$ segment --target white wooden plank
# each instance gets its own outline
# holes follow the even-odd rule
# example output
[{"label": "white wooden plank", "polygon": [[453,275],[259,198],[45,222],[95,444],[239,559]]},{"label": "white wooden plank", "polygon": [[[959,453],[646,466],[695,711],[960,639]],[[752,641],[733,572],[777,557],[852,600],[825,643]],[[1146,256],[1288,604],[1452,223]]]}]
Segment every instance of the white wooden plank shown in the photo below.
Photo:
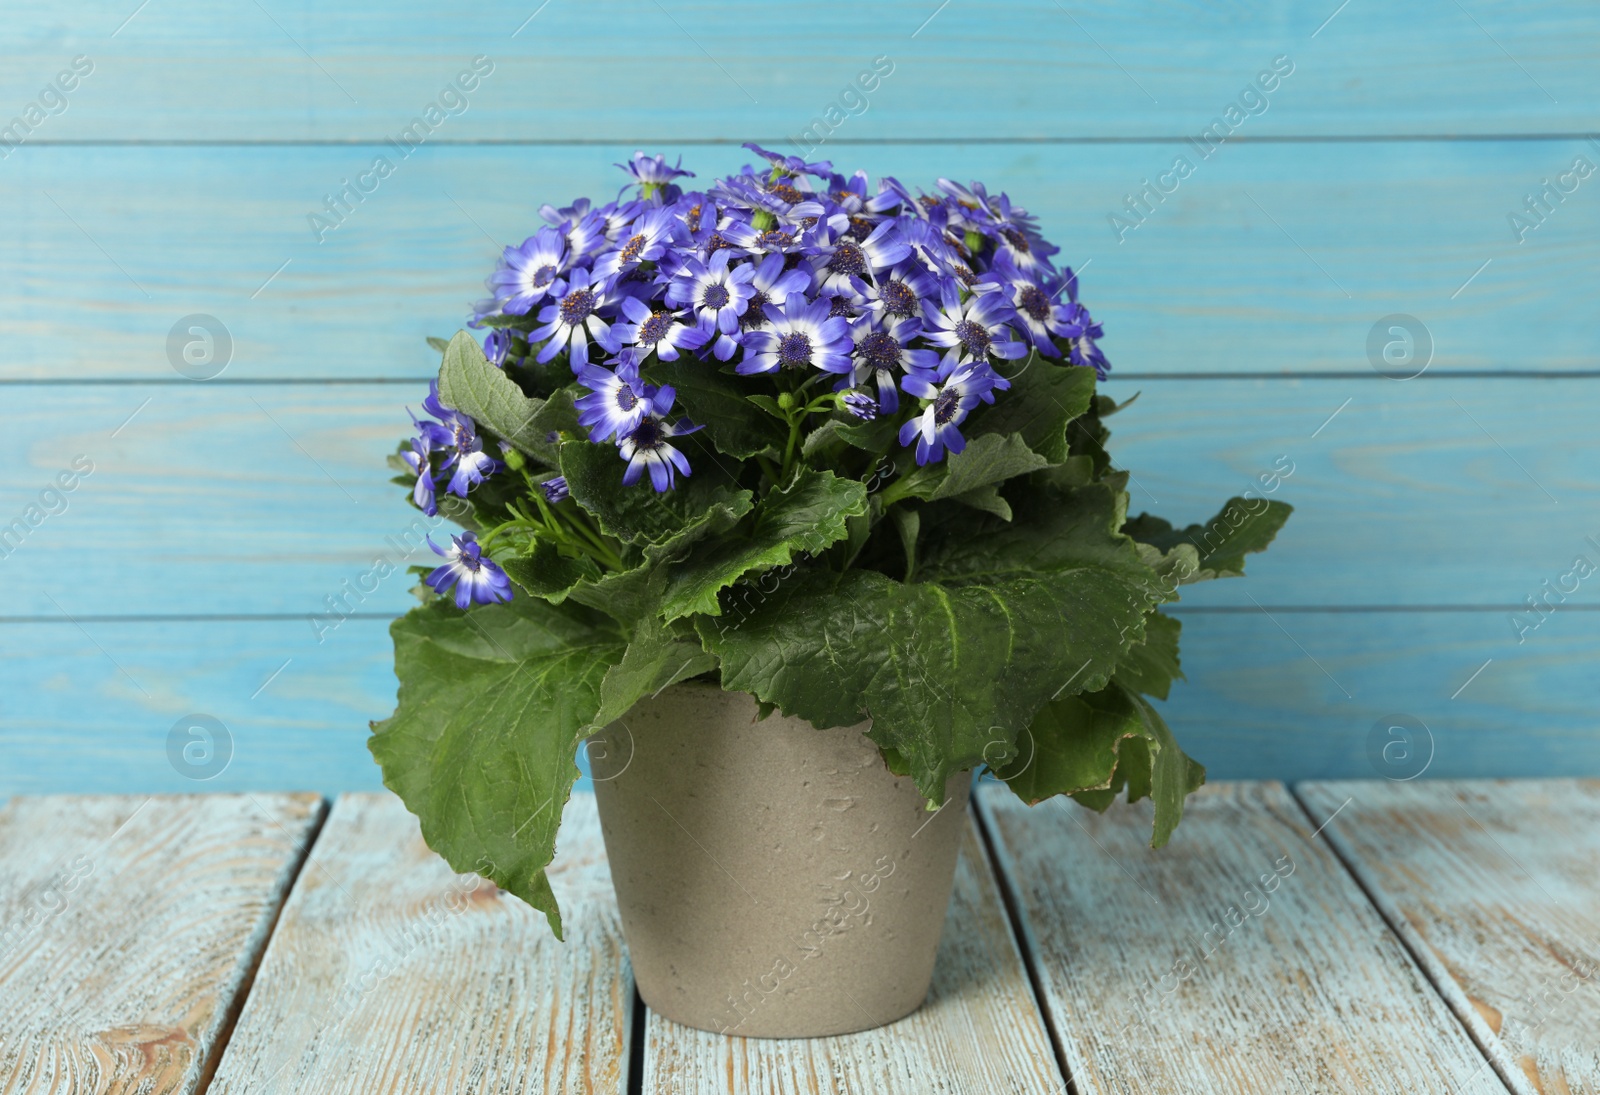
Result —
[{"label": "white wooden plank", "polygon": [[993,782],[982,787],[981,808],[990,824],[1003,876],[1015,899],[1044,998],[1076,1091],[1086,1095],[1180,1091],[1197,1095],[1247,1092],[1385,1095],[1484,1095],[1505,1089],[1441,999],[1280,783],[1212,785],[1191,798],[1182,827],[1162,852],[1149,851],[1150,805],[1116,806],[1104,817],[1060,800],[1030,808]]},{"label": "white wooden plank", "polygon": [[972,1095],[1057,1092],[1065,1090],[979,835],[969,822],[958,864],[954,889],[927,1002],[916,1013],[884,1027],[846,1036],[796,1040],[732,1037],[694,1030],[649,1013],[645,1038],[643,1095],[720,1095],[734,1090],[742,1095],[824,1095],[865,1092],[875,1095]]},{"label": "white wooden plank", "polygon": [[243,795],[16,798],[0,814],[0,1093],[158,1095],[201,1091],[323,806],[317,795]]},{"label": "white wooden plank", "polygon": [[1401,935],[1517,1095],[1594,1095],[1600,1091],[1600,899],[1600,781],[1547,780],[1501,782],[1307,783],[1295,789],[1318,822],[1340,811],[1324,832]]},{"label": "white wooden plank", "polygon": [[553,939],[543,915],[474,875],[456,875],[421,840],[417,823],[396,797],[386,793],[341,795],[284,911],[211,1090],[216,1095],[303,1092],[307,1095],[445,1093],[619,1093],[624,1090],[634,996],[592,794],[575,795],[567,807],[550,881],[563,905],[566,943]]}]

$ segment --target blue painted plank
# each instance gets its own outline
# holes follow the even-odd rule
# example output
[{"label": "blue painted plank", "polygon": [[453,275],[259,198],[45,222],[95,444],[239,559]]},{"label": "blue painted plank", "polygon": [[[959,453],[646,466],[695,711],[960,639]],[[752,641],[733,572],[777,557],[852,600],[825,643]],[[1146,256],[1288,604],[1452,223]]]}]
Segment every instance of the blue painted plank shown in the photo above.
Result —
[{"label": "blue painted plank", "polygon": [[[1110,382],[1105,391],[1140,400],[1113,420],[1112,455],[1133,474],[1131,509],[1162,514],[1182,525],[1207,519],[1230,497],[1267,486],[1298,509],[1273,550],[1250,561],[1250,578],[1193,587],[1185,603],[1228,605],[1480,605],[1515,606],[1561,582],[1580,552],[1600,565],[1600,482],[1600,442],[1592,427],[1596,380],[1423,379],[1402,383],[1379,379]],[[369,577],[378,559],[402,567],[433,561],[421,539],[428,527],[383,461],[411,428],[404,409],[427,390],[421,381],[396,385],[22,386],[8,391],[10,442],[23,457],[0,488],[0,531],[25,521],[6,541],[0,572],[11,576],[5,616],[288,612],[309,642],[330,598],[364,612],[401,612],[410,604],[408,576]],[[81,457],[95,468],[72,492],[42,494]],[[1598,604],[1596,578],[1570,589],[1569,604]]]},{"label": "blue painted plank", "polygon": [[[1367,341],[1378,319],[1396,312],[1417,316],[1431,332],[1433,369],[1594,370],[1600,339],[1600,267],[1591,257],[1600,230],[1600,175],[1583,182],[1519,243],[1507,219],[1527,195],[1583,157],[1600,165],[1600,147],[1575,140],[1540,141],[1223,146],[1146,214],[1130,214],[1124,198],[1192,152],[1183,146],[1054,147],[1026,145],[850,147],[846,160],[927,187],[940,175],[984,178],[1038,213],[1047,234],[1082,272],[1083,293],[1107,329],[1103,345],[1118,370],[1146,373],[1370,371]],[[423,336],[451,332],[463,319],[503,245],[537,229],[539,203],[615,193],[629,146],[529,148],[422,147],[319,242],[307,219],[326,195],[371,166],[378,148],[23,148],[0,171],[0,202],[11,214],[0,282],[12,288],[0,302],[0,377],[177,377],[167,342],[181,316],[208,312],[230,330],[234,353],[223,378],[422,376],[431,366]],[[685,162],[706,176],[736,169],[750,154],[725,146],[690,148]],[[1111,227],[1112,214],[1144,217],[1138,228]]]},{"label": "blue painted plank", "polygon": [[[1407,715],[1427,726],[1432,745],[1412,731],[1431,777],[1600,775],[1600,684],[1593,672],[1593,652],[1600,641],[1600,612],[1558,612],[1521,647],[1508,633],[1503,613],[1252,613],[1184,614],[1183,663],[1190,680],[1177,684],[1163,712],[1186,750],[1209,766],[1212,779],[1401,777],[1411,772],[1401,748],[1386,716]],[[318,647],[298,621],[216,621],[192,622],[98,622],[0,625],[0,793],[309,789],[327,792],[376,788],[380,777],[365,748],[367,720],[389,715],[396,694],[385,622],[352,619]],[[187,777],[206,771],[202,737],[186,732],[193,714],[210,715],[226,727],[233,752],[227,768],[209,781]],[[180,719],[178,764],[169,760],[168,741]],[[1378,744],[1369,754],[1369,739],[1381,719]]]},{"label": "blue painted plank", "polygon": [[[1591,74],[1600,36],[1593,9],[1575,0],[1507,5],[1439,0],[1403,5],[1295,5],[1284,2],[1061,4],[1048,0],[976,5],[911,0],[873,5],[821,0],[804,8],[703,2],[527,3],[450,7],[419,2],[328,5],[292,0],[224,6],[169,0],[138,10],[117,0],[58,5],[9,4],[0,25],[0,103],[21,113],[71,57],[91,57],[95,71],[68,96],[68,109],[38,125],[33,140],[383,139],[438,103],[436,139],[595,139],[621,142],[794,136],[833,109],[838,139],[1175,136],[1196,132],[1235,103],[1245,135],[1581,132],[1592,126],[1600,99]],[[1292,77],[1263,101],[1239,94],[1279,56],[1295,66]],[[440,94],[476,55],[493,62],[493,73],[460,99]],[[863,98],[844,90],[878,56],[895,68]]]}]

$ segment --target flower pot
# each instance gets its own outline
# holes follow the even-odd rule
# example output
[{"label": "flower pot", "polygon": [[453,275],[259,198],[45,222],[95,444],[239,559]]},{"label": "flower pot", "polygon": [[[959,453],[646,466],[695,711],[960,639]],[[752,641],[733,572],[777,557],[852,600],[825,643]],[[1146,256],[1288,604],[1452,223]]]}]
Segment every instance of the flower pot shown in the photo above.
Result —
[{"label": "flower pot", "polygon": [[892,776],[862,726],[824,730],[776,713],[761,722],[752,696],[694,682],[669,688],[590,741],[599,813],[636,983],[644,1002],[662,1016],[691,1027],[741,1036],[804,1037],[849,1033],[889,1023],[914,1011],[927,995],[965,823],[970,773],[949,779],[945,808],[930,814],[911,779]]}]

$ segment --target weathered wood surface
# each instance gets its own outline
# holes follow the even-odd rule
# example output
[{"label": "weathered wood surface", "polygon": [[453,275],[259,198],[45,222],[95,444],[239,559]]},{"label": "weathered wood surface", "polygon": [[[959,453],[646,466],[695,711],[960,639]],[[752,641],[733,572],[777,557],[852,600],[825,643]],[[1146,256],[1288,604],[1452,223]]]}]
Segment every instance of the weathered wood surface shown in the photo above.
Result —
[{"label": "weathered wood surface", "polygon": [[1519,1095],[1593,1095],[1600,1090],[1600,888],[1600,781],[1548,781],[1528,782],[1307,783],[1295,789],[1318,823],[1340,810],[1324,832],[1512,1088]]},{"label": "weathered wood surface", "polygon": [[446,1093],[618,1093],[625,1089],[634,996],[592,794],[575,796],[567,806],[551,881],[565,911],[566,943],[553,939],[542,915],[473,874],[457,875],[423,843],[416,822],[396,797],[385,793],[341,795],[284,911],[214,1083],[213,1095],[298,1092],[307,1095]]},{"label": "weathered wood surface", "polygon": [[[1183,604],[1266,606],[1522,605],[1547,580],[1570,591],[1555,607],[1600,606],[1589,581],[1560,581],[1579,553],[1600,566],[1599,446],[1590,411],[1600,380],[1540,380],[1522,390],[1514,380],[1449,378],[1400,384],[1371,380],[1109,382],[1106,391],[1138,402],[1112,419],[1111,456],[1132,472],[1130,512],[1153,511],[1183,524],[1208,520],[1229,497],[1269,488],[1298,509],[1270,552],[1249,559],[1249,579],[1185,587]],[[392,385],[22,386],[4,389],[12,445],[26,458],[0,489],[0,529],[35,505],[38,525],[4,541],[6,574],[48,567],[73,575],[71,583],[16,582],[3,616],[230,614],[330,615],[329,598],[346,611],[402,613],[414,603],[406,567],[434,562],[422,536],[434,524],[412,507],[384,460],[409,433],[426,381]],[[94,466],[69,494],[38,497],[79,456]],[[1196,414],[1197,402],[1227,407],[1228,432],[1219,436],[1216,414]],[[379,558],[398,570],[370,574]],[[319,630],[305,623],[306,639],[315,646]]]},{"label": "weathered wood surface", "polygon": [[201,1091],[321,812],[321,799],[312,794],[17,798],[0,811],[0,1093],[11,1095],[101,1093],[160,1095]]},{"label": "weathered wood surface", "polygon": [[[981,838],[969,821],[929,996],[921,1010],[888,1026],[847,1036],[800,1040],[728,1037],[688,1028],[649,1012],[645,1034],[643,1095],[802,1095],[842,1095],[864,1091],[880,1095],[1005,1095],[1065,1091]],[[840,999],[839,1008],[850,1009],[850,1000]]]},{"label": "weathered wood surface", "polygon": [[[1072,146],[1029,144],[843,145],[825,150],[843,166],[929,188],[940,175],[981,179],[1030,209],[1081,276],[1083,296],[1106,327],[1103,349],[1122,373],[1349,373],[1377,382],[1367,354],[1367,336],[1381,316],[1409,312],[1432,332],[1434,369],[1594,371],[1600,317],[1584,304],[1600,295],[1600,271],[1590,252],[1600,229],[1599,173],[1578,182],[1520,242],[1508,219],[1543,182],[1569,171],[1578,155],[1600,165],[1600,145],[1568,136],[1550,140],[1226,143],[1207,160],[1185,142]],[[0,170],[0,205],[9,211],[7,247],[0,254],[1,378],[180,378],[168,359],[167,336],[181,316],[210,313],[231,332],[233,355],[222,378],[424,377],[438,365],[423,336],[448,335],[464,321],[502,247],[537,230],[539,204],[615,193],[626,177],[613,166],[637,146],[426,147],[404,160],[332,230],[314,230],[309,219],[328,195],[369,170],[385,146],[28,146],[16,149]],[[648,147],[684,158],[703,182],[754,158],[735,144],[684,147],[663,136]],[[1144,214],[1130,213],[1125,200],[1181,157],[1194,171]],[[1112,213],[1143,223],[1124,232],[1109,221]]]},{"label": "weathered wood surface", "polygon": [[[93,56],[97,69],[70,98],[71,108],[41,125],[35,140],[382,140],[404,128],[476,54],[494,59],[494,73],[445,119],[435,139],[614,140],[765,138],[776,143],[833,107],[841,139],[1170,136],[1200,129],[1277,55],[1294,59],[1296,74],[1268,109],[1245,123],[1251,134],[1334,134],[1579,132],[1593,126],[1597,105],[1591,65],[1600,43],[1589,9],[1578,0],[1521,4],[1293,5],[1283,3],[1058,5],[1046,0],[980,6],[909,0],[867,6],[842,0],[816,2],[798,20],[788,8],[699,2],[527,3],[450,9],[416,0],[389,4],[318,5],[307,0],[272,0],[239,8],[189,3],[125,4],[112,0],[83,0],[66,6],[7,4],[0,48],[0,102],[17,111],[75,54]],[[862,101],[840,92],[875,55],[893,59],[893,74]]]},{"label": "weathered wood surface", "polygon": [[[1518,776],[1594,771],[1593,713],[1600,704],[1593,652],[1600,647],[1600,612],[1560,609],[1519,647],[1505,611],[1287,612],[1251,608],[1237,613],[1182,612],[1185,680],[1176,684],[1162,712],[1187,750],[1208,765],[1214,779],[1364,777],[1397,774],[1380,756],[1375,765],[1366,740],[1378,716],[1399,711],[1420,718],[1434,739],[1430,776],[1469,777],[1486,771]],[[81,631],[67,621],[0,625],[0,793],[123,792],[144,789],[182,791],[196,787],[169,763],[164,742],[175,720],[188,713],[208,713],[228,727],[234,759],[206,788],[233,790],[299,787],[331,792],[379,787],[379,773],[366,749],[367,721],[392,712],[396,686],[386,619],[349,619],[320,646],[304,619],[86,620]]]},{"label": "weathered wood surface", "polygon": [[1185,822],[1164,851],[1148,850],[1149,809],[1117,807],[1103,817],[1058,802],[1030,809],[1001,787],[985,785],[980,804],[1025,929],[1024,947],[1030,952],[1074,1088],[1079,1093],[1216,1092],[1484,1095],[1505,1089],[1439,996],[1280,783],[1211,786],[1189,801]]}]

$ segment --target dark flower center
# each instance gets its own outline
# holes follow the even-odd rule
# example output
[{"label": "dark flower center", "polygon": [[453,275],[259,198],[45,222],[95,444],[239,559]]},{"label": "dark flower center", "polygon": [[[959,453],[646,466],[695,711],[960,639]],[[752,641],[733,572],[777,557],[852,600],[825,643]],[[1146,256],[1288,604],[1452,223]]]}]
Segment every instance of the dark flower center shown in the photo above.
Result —
[{"label": "dark flower center", "polygon": [[786,249],[793,244],[793,236],[785,231],[777,229],[770,229],[761,233],[758,239],[758,247],[767,250],[779,250]]},{"label": "dark flower center", "polygon": [[812,348],[810,338],[803,333],[795,332],[784,336],[780,341],[778,349],[780,364],[786,366],[796,366],[810,363]]},{"label": "dark flower center", "polygon": [[702,297],[702,306],[709,309],[720,309],[728,304],[730,296],[726,287],[720,284],[715,284],[706,288]]},{"label": "dark flower center", "polygon": [[829,317],[842,316],[850,319],[855,314],[849,301],[842,295],[831,298],[829,313]]},{"label": "dark flower center", "polygon": [[569,325],[576,325],[588,317],[592,312],[596,302],[594,293],[587,289],[579,289],[568,294],[562,301],[560,307],[560,320]]},{"label": "dark flower center", "polygon": [[957,278],[964,284],[970,287],[976,282],[978,276],[969,268],[959,263],[954,265],[954,272]]},{"label": "dark flower center", "polygon": [[702,215],[702,206],[699,202],[690,207],[685,217],[685,223],[691,233],[698,232]]},{"label": "dark flower center", "polygon": [[872,221],[859,216],[850,218],[850,226],[848,230],[848,235],[857,240],[865,240],[877,226]]},{"label": "dark flower center", "polygon": [[1026,285],[1018,296],[1018,304],[1021,310],[1036,321],[1042,322],[1048,317],[1050,310],[1050,303],[1049,298],[1042,289],[1034,285]]},{"label": "dark flower center", "polygon": [[829,263],[829,268],[844,274],[859,276],[866,271],[866,260],[861,248],[854,243],[846,242],[840,244]]},{"label": "dark flower center", "polygon": [[740,318],[741,327],[747,329],[760,326],[768,320],[763,309],[770,303],[770,299],[765,292],[758,290],[753,293],[750,299],[746,310]]},{"label": "dark flower center", "polygon": [[935,399],[934,406],[935,422],[939,427],[950,423],[955,417],[959,409],[960,397],[956,392],[949,390],[942,391]]},{"label": "dark flower center", "polygon": [[931,211],[940,205],[940,201],[932,196],[924,195],[919,198],[920,203],[927,209]]},{"label": "dark flower center", "polygon": [[658,420],[651,416],[646,415],[629,435],[629,439],[640,449],[652,450],[660,446],[663,440],[661,429]]},{"label": "dark flower center", "polygon": [[636,340],[639,345],[653,345],[661,340],[667,334],[672,322],[671,316],[663,311],[656,311],[643,323],[639,326]]},{"label": "dark flower center", "polygon": [[646,243],[646,237],[642,234],[636,234],[630,238],[621,250],[621,261],[626,262],[632,262],[637,260]]},{"label": "dark flower center", "polygon": [[729,248],[733,245],[717,232],[713,232],[707,241],[707,255],[708,257],[723,249]]},{"label": "dark flower center", "polygon": [[874,369],[889,370],[900,361],[901,347],[897,340],[888,332],[874,332],[867,335],[858,346],[858,356]]},{"label": "dark flower center", "polygon": [[624,412],[632,412],[639,400],[629,385],[623,384],[616,389],[615,400],[619,409]]},{"label": "dark flower center", "polygon": [[807,194],[786,183],[780,182],[770,186],[769,191],[792,205],[807,200]]},{"label": "dark flower center", "polygon": [[1009,226],[1001,226],[1000,231],[1012,248],[1024,254],[1030,253],[1030,245],[1026,237],[1020,232]]},{"label": "dark flower center", "polygon": [[987,355],[992,342],[990,334],[981,324],[968,320],[963,320],[956,324],[954,331],[966,349],[975,357],[982,357]]},{"label": "dark flower center", "polygon": [[556,269],[554,265],[548,264],[539,268],[535,273],[533,283],[534,287],[542,287],[550,283],[554,278],[556,274]]},{"label": "dark flower center", "polygon": [[886,310],[892,315],[909,317],[915,315],[917,310],[917,297],[913,290],[904,282],[894,278],[884,283],[880,291],[880,297],[884,303]]}]

